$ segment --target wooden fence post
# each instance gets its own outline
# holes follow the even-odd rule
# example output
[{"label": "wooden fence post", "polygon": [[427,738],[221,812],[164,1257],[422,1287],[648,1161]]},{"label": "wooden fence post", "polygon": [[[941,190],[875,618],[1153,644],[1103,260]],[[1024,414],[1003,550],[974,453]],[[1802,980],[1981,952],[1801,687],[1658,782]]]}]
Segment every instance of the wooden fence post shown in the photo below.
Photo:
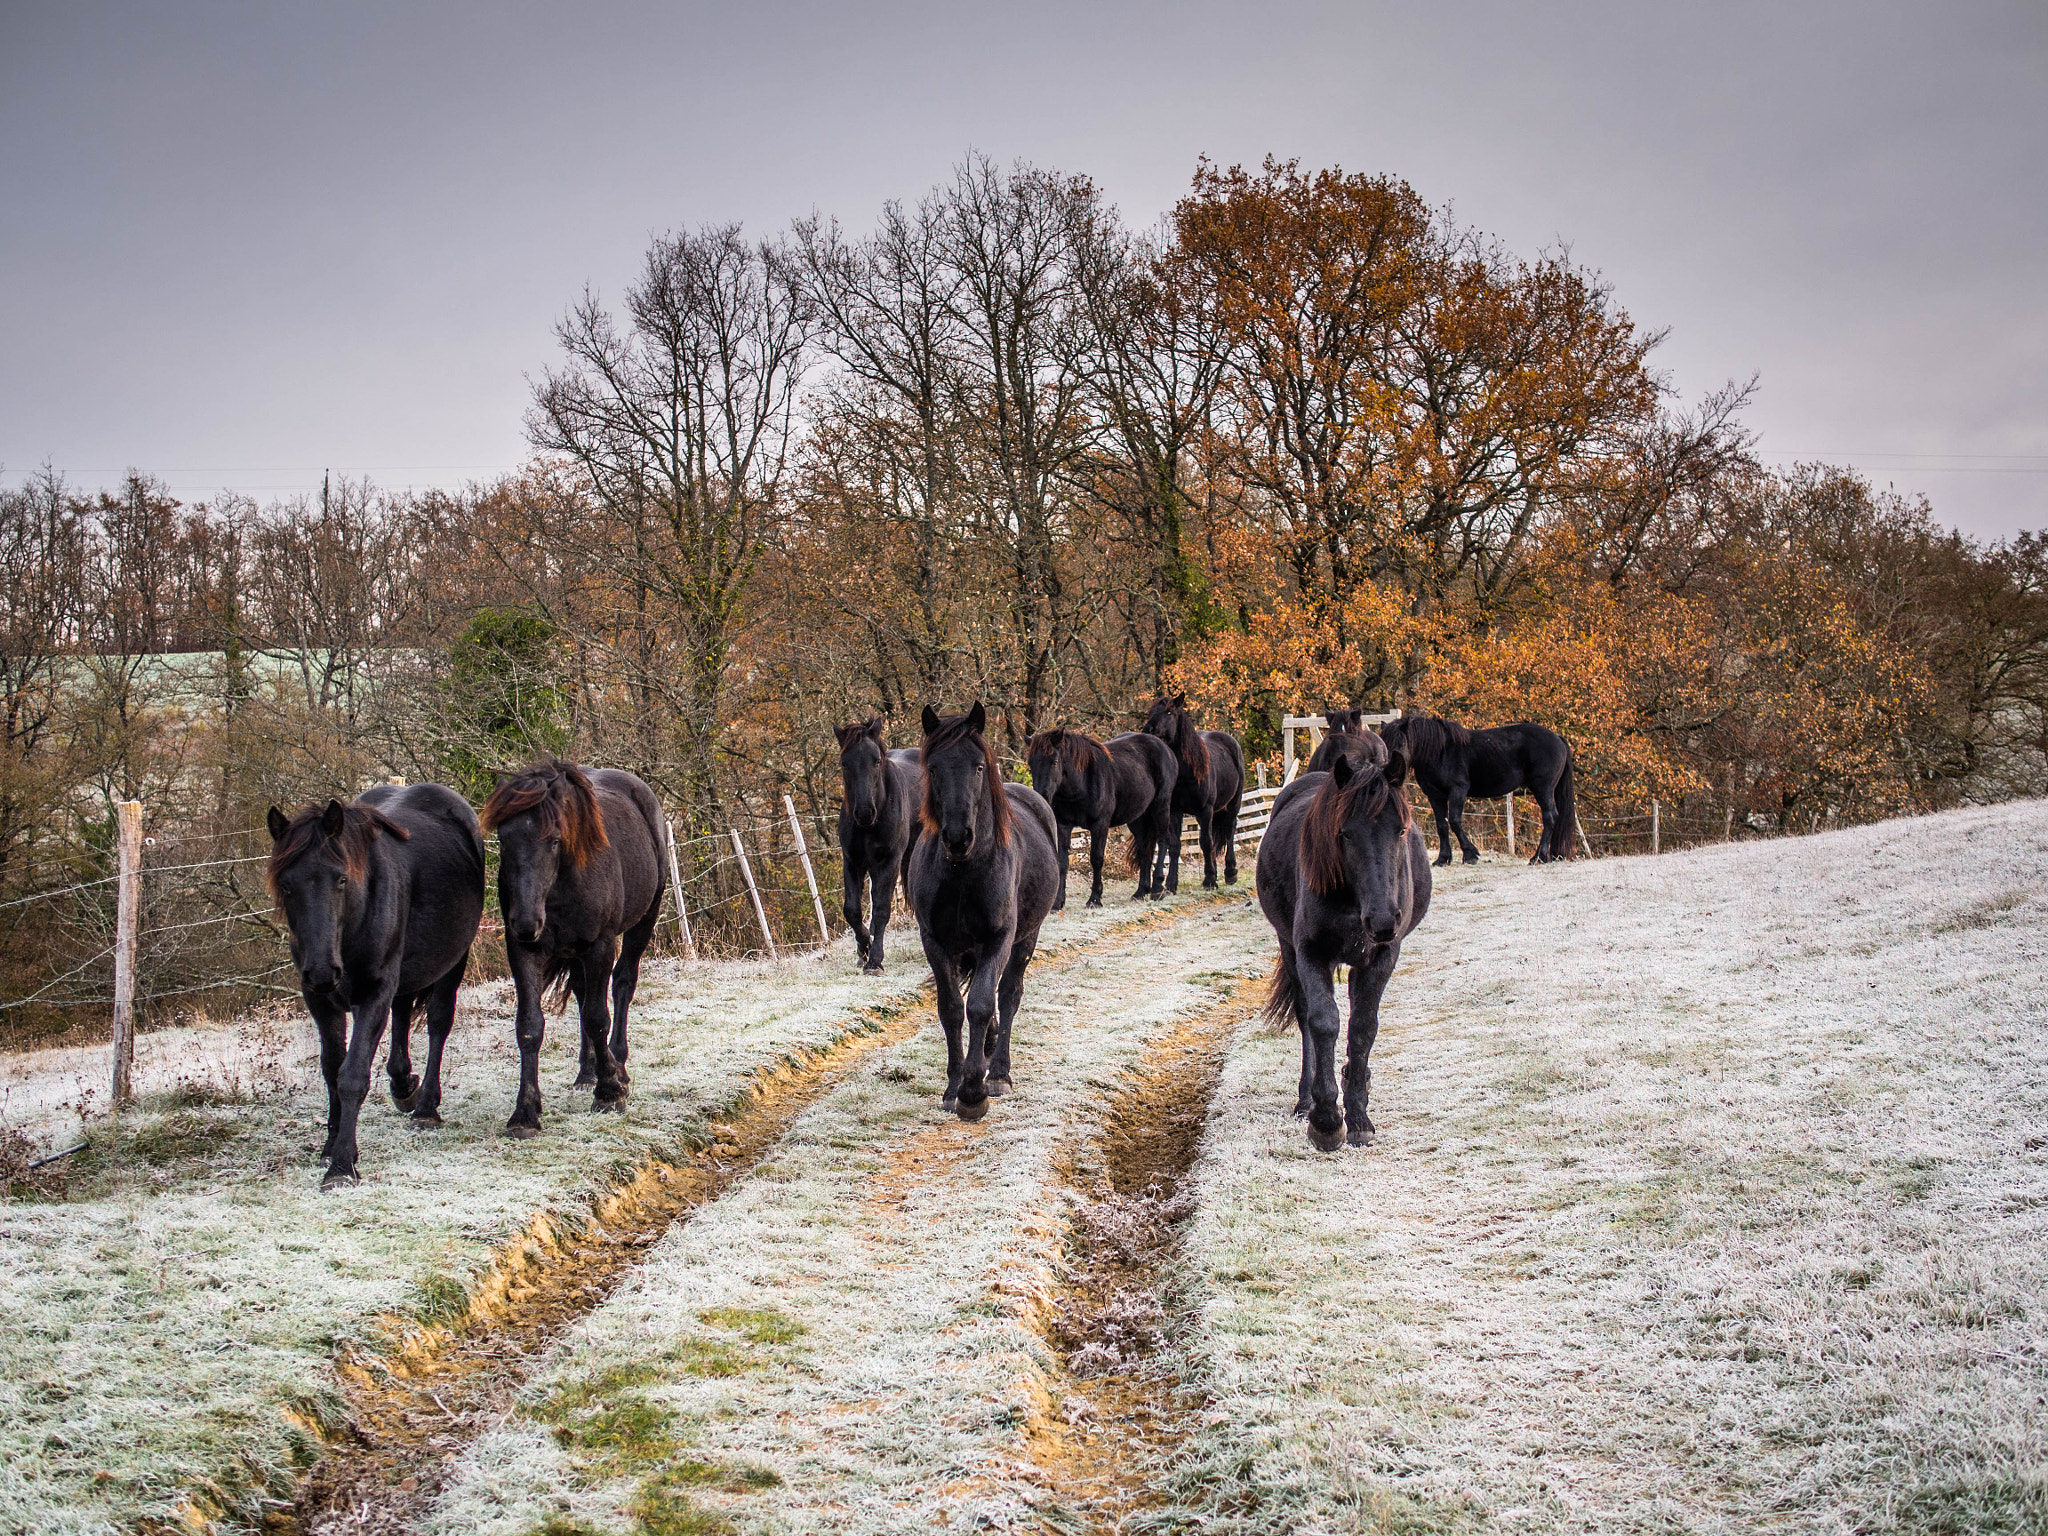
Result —
[{"label": "wooden fence post", "polygon": [[791,796],[785,792],[785,805],[795,837],[799,858],[806,877],[821,933],[821,942],[829,947],[831,940],[825,912],[808,853],[806,840]]},{"label": "wooden fence post", "polygon": [[1651,831],[1651,851],[1653,855],[1660,852],[1660,802],[1653,797],[1651,811],[1652,822]]},{"label": "wooden fence post", "polygon": [[698,957],[689,923],[680,875],[674,824],[672,820],[664,820],[667,833],[667,856],[672,896],[684,946],[685,959],[693,961]]},{"label": "wooden fence post", "polygon": [[139,935],[140,872],[142,807],[139,801],[127,801],[117,805],[117,902],[114,962],[112,1100],[116,1108],[126,1107],[132,1100],[132,1075],[135,1040],[135,998]]},{"label": "wooden fence post", "polygon": [[737,828],[730,828],[730,835],[737,854],[762,933],[771,958],[779,958],[762,902]]},{"label": "wooden fence post", "polygon": [[1510,791],[1505,798],[1506,814],[1506,838],[1508,854],[1512,858],[1516,857],[1515,802],[1514,792]]}]

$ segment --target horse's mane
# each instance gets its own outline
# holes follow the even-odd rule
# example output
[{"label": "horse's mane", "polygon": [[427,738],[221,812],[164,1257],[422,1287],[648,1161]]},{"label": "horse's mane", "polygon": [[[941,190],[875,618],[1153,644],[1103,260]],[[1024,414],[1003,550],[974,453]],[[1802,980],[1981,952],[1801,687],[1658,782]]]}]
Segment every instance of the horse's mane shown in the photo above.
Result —
[{"label": "horse's mane", "polygon": [[350,880],[359,880],[367,872],[371,846],[380,835],[387,833],[399,841],[408,841],[411,832],[374,807],[354,802],[341,807],[343,820],[342,830],[330,838],[323,829],[324,807],[305,805],[291,819],[286,831],[276,839],[264,871],[265,884],[274,901],[277,897],[277,883],[281,876],[322,841],[332,843]]},{"label": "horse's mane", "polygon": [[[1070,729],[1040,732],[1029,739],[1026,750],[1027,758],[1056,751],[1066,767],[1076,773],[1084,773],[1098,754],[1105,751],[1101,743],[1087,733]],[[1055,747],[1050,738],[1057,734],[1062,738]]]},{"label": "horse's mane", "polygon": [[1210,765],[1207,741],[1181,702],[1161,698],[1154,701],[1148,716],[1147,725],[1148,733],[1155,719],[1169,726],[1171,734],[1166,738],[1197,784],[1204,783],[1209,778]]},{"label": "horse's mane", "polygon": [[1463,749],[1470,746],[1473,738],[1469,729],[1449,719],[1431,716],[1403,717],[1400,723],[1402,741],[1412,761],[1425,762],[1433,766],[1439,763],[1454,749]]},{"label": "horse's mane", "polygon": [[1010,839],[1010,808],[999,763],[985,736],[972,725],[972,712],[942,718],[937,729],[923,737],[921,761],[921,821],[925,832],[937,837],[940,827],[929,768],[935,753],[969,740],[982,751],[985,763],[985,779],[991,798],[995,846],[1006,847]]},{"label": "horse's mane", "polygon": [[1328,897],[1349,885],[1339,834],[1363,801],[1365,815],[1377,816],[1391,796],[1399,806],[1404,835],[1413,817],[1406,795],[1396,793],[1393,781],[1405,776],[1407,760],[1396,753],[1388,765],[1360,771],[1340,786],[1334,774],[1319,788],[1302,821],[1299,834],[1301,864],[1312,891]]},{"label": "horse's mane", "polygon": [[887,751],[885,735],[887,722],[881,717],[872,716],[862,722],[857,722],[835,727],[835,735],[840,745],[842,759],[864,737],[871,737],[881,746],[886,757]]},{"label": "horse's mane", "polygon": [[537,813],[541,832],[559,837],[562,850],[574,867],[582,867],[593,853],[609,845],[602,812],[587,774],[579,765],[550,756],[500,781],[479,815],[484,830],[493,832],[513,817],[530,812]]}]

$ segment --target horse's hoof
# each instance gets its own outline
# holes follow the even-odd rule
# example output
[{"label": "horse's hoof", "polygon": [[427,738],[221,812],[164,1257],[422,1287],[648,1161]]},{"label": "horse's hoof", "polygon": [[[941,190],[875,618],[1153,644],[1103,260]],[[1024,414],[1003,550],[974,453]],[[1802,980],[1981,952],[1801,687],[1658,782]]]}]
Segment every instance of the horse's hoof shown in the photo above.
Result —
[{"label": "horse's hoof", "polygon": [[956,1103],[955,1112],[960,1119],[967,1122],[976,1122],[984,1118],[988,1110],[988,1099],[984,1098],[970,1104],[963,1101]]},{"label": "horse's hoof", "polygon": [[1293,1118],[1306,1119],[1312,1107],[1311,1100],[1304,1098],[1297,1102],[1292,1111]]},{"label": "horse's hoof", "polygon": [[1355,1130],[1347,1132],[1346,1139],[1348,1145],[1355,1148],[1363,1148],[1372,1146],[1376,1139],[1375,1133],[1370,1128],[1363,1130]]},{"label": "horse's hoof", "polygon": [[987,1084],[987,1091],[990,1097],[1007,1096],[1015,1091],[1010,1080],[1006,1078],[991,1078]]},{"label": "horse's hoof", "polygon": [[1100,908],[1103,904],[1100,897],[1091,897],[1085,905],[1089,908]]},{"label": "horse's hoof", "polygon": [[592,1112],[601,1114],[622,1112],[625,1106],[626,1095],[622,1093],[616,1099],[597,1099],[593,1101]]},{"label": "horse's hoof", "polygon": [[568,1086],[572,1089],[577,1088],[594,1087],[597,1081],[596,1075],[592,1072],[581,1073]]},{"label": "horse's hoof", "polygon": [[504,1129],[504,1135],[510,1139],[528,1140],[537,1138],[542,1134],[539,1124],[528,1124],[520,1122],[509,1122]]},{"label": "horse's hoof", "polygon": [[360,1183],[359,1175],[352,1170],[329,1171],[324,1177],[320,1187],[323,1192],[345,1187],[355,1186]]},{"label": "horse's hoof", "polygon": [[1433,861],[1435,867],[1448,867],[1452,861],[1449,857],[1440,857]]},{"label": "horse's hoof", "polygon": [[879,963],[865,964],[861,968],[864,974],[875,975],[879,975],[883,974],[884,967]]},{"label": "horse's hoof", "polygon": [[426,1129],[434,1129],[441,1128],[444,1123],[442,1117],[434,1110],[416,1111],[412,1114],[412,1122],[415,1128]]},{"label": "horse's hoof", "polygon": [[957,1111],[957,1098],[948,1096],[942,1099],[941,1109],[945,1112],[951,1113]]},{"label": "horse's hoof", "polygon": [[1479,856],[1475,854],[1466,854],[1463,859],[1464,864],[1475,865],[1481,862]]},{"label": "horse's hoof", "polygon": [[1317,1129],[1311,1121],[1308,1130],[1308,1137],[1311,1144],[1316,1150],[1327,1153],[1337,1151],[1345,1144],[1345,1134],[1341,1126],[1326,1132]]}]

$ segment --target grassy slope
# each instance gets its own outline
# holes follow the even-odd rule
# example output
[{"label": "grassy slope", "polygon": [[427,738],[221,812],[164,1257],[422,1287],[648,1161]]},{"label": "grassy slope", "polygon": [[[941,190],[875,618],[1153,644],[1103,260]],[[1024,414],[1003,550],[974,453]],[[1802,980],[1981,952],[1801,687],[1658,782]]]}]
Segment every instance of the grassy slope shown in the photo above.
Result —
[{"label": "grassy slope", "polygon": [[1247,1029],[1215,1101],[1187,1260],[1202,1309],[1197,1359],[1220,1410],[1180,1483],[1207,1530],[2007,1532],[2048,1527],[2048,804],[2033,802],[1778,843],[1536,871],[1501,865],[1445,871],[1436,912],[1403,956],[1375,1060],[1376,1149],[1323,1158],[1289,1119],[1296,1041]]},{"label": "grassy slope", "polygon": [[[547,1134],[532,1143],[498,1137],[517,1077],[506,990],[481,988],[451,1037],[443,1131],[416,1132],[379,1097],[363,1113],[363,1185],[324,1197],[316,1189],[325,1092],[306,1086],[246,1105],[145,1103],[118,1131],[98,1123],[94,1159],[75,1164],[69,1201],[0,1203],[0,1529],[92,1534],[124,1529],[140,1515],[170,1511],[193,1489],[247,1512],[288,1489],[313,1447],[293,1415],[318,1424],[336,1411],[332,1357],[341,1344],[381,1339],[380,1314],[431,1318],[451,1305],[497,1247],[541,1211],[574,1211],[642,1156],[681,1144],[765,1065],[838,1036],[859,1009],[912,994],[928,976],[913,932],[897,929],[885,978],[860,978],[844,944],[826,960],[650,968],[635,1009],[632,1107],[626,1116],[589,1115],[587,1090],[572,1095],[574,1029],[554,1021],[542,1065]],[[1105,931],[1146,912],[1118,899],[1095,913],[1072,908],[1048,924],[1048,945]],[[303,1060],[286,1076],[305,1081]]]}]

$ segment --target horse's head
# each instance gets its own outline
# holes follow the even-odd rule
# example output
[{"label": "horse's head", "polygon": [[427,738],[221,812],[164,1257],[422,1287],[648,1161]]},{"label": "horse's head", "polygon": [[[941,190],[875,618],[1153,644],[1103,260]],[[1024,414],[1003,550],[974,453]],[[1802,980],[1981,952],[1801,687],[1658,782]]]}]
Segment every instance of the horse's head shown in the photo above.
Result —
[{"label": "horse's head", "polygon": [[1035,734],[1027,743],[1027,760],[1034,790],[1049,801],[1063,788],[1067,775],[1065,747],[1068,732],[1056,728]]},{"label": "horse's head", "polygon": [[1155,699],[1148,711],[1142,731],[1163,740],[1173,747],[1184,768],[1197,783],[1208,778],[1209,762],[1207,745],[1192,717],[1186,710],[1186,698],[1184,692],[1170,698],[1162,697]]},{"label": "horse's head", "polygon": [[1323,714],[1327,730],[1333,734],[1357,734],[1363,731],[1363,711],[1356,709],[1326,707]]},{"label": "horse's head", "polygon": [[1001,788],[1000,768],[985,736],[986,715],[979,700],[965,714],[943,717],[928,705],[923,712],[922,782],[922,816],[925,832],[936,837],[949,861],[963,862],[991,847],[1007,846],[1009,834],[1008,800]]},{"label": "horse's head", "polygon": [[1356,770],[1348,758],[1339,755],[1303,819],[1300,834],[1302,865],[1312,889],[1327,900],[1354,902],[1364,934],[1374,946],[1394,942],[1413,907],[1413,873],[1407,845],[1412,816],[1403,788],[1409,767],[1406,755],[1394,750],[1384,766]]},{"label": "horse's head", "polygon": [[875,826],[887,802],[888,778],[888,755],[885,738],[885,722],[877,717],[863,722],[834,727],[840,750],[844,802],[849,817],[855,826],[865,828]]},{"label": "horse's head", "polygon": [[481,825],[498,836],[500,851],[499,895],[509,943],[538,944],[545,924],[548,897],[566,870],[581,869],[595,852],[609,845],[602,814],[588,776],[578,765],[548,757],[529,768],[501,780],[481,811]]},{"label": "horse's head", "polygon": [[331,997],[344,988],[342,941],[363,899],[373,842],[386,832],[403,842],[410,833],[370,806],[347,805],[331,798],[324,808],[308,805],[289,819],[277,806],[270,807],[266,821],[274,843],[265,870],[266,884],[288,928],[291,954],[307,994]]},{"label": "horse's head", "polygon": [[1404,716],[1398,716],[1394,719],[1383,723],[1378,727],[1378,734],[1390,752],[1401,751],[1413,758],[1408,738],[1409,720]]}]

